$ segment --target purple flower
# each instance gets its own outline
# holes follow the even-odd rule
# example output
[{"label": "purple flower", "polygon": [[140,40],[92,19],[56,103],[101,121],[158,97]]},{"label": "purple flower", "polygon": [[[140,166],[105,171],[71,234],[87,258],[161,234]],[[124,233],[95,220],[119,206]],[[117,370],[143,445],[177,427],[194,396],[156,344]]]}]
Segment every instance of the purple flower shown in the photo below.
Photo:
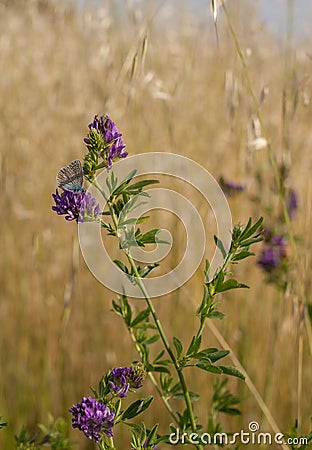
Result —
[{"label": "purple flower", "polygon": [[109,384],[112,391],[121,398],[126,397],[129,389],[138,389],[142,387],[145,375],[145,370],[143,364],[138,364],[135,366],[114,368],[111,372],[109,378]]},{"label": "purple flower", "polygon": [[[106,168],[110,169],[115,159],[124,158],[129,154],[125,150],[125,145],[122,136],[114,122],[110,118],[108,115],[102,116],[95,115],[94,120],[88,126],[90,131],[87,138],[83,140],[87,144],[89,151],[97,151],[104,160]],[[94,131],[100,139],[93,140],[94,136],[93,135]],[[96,150],[94,147],[95,144]]]},{"label": "purple flower", "polygon": [[221,176],[219,181],[222,188],[226,194],[230,196],[237,192],[241,192],[245,189],[243,185],[232,181],[227,181],[222,177]]},{"label": "purple flower", "polygon": [[280,249],[285,249],[285,248],[287,244],[286,240],[282,235],[276,234],[271,237],[271,242],[276,246],[280,247]]},{"label": "purple flower", "polygon": [[262,251],[261,255],[258,261],[258,263],[262,268],[265,272],[270,273],[275,269],[281,268],[282,263],[286,257],[286,251],[287,243],[286,239],[282,236],[278,234],[273,234],[271,230],[266,229],[264,232],[265,240],[265,246]]},{"label": "purple flower", "polygon": [[58,215],[65,215],[65,219],[69,221],[76,220],[76,222],[81,222],[93,219],[100,214],[100,209],[99,205],[96,205],[96,200],[92,197],[90,193],[82,192],[76,193],[71,191],[65,190],[60,195],[57,189],[56,193],[52,195],[55,202],[55,206],[52,206],[52,210],[56,211]]},{"label": "purple flower", "polygon": [[264,271],[269,272],[276,268],[279,268],[281,264],[280,254],[279,250],[273,247],[268,247],[264,249],[263,249],[259,260],[258,263],[262,267]]},{"label": "purple flower", "polygon": [[83,397],[80,403],[77,403],[68,411],[73,415],[72,420],[72,427],[81,430],[89,439],[93,439],[96,443],[101,440],[101,433],[105,433],[108,437],[112,437],[113,433],[112,429],[114,425],[114,420],[115,414],[110,412],[110,409],[104,404],[91,397]]},{"label": "purple flower", "polygon": [[288,194],[286,200],[286,205],[287,209],[290,219],[292,219],[294,218],[298,208],[298,197],[294,189],[289,189]]}]

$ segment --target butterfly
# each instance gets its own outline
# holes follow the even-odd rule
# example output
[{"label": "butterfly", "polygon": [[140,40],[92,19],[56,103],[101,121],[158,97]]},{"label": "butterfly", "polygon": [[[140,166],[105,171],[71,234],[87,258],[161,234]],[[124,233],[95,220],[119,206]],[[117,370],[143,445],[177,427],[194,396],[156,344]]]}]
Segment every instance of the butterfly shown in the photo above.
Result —
[{"label": "butterfly", "polygon": [[80,160],[75,160],[71,162],[66,166],[61,168],[57,174],[56,179],[57,185],[64,190],[69,191],[76,193],[80,193],[85,191],[83,187],[83,170],[82,165]]}]

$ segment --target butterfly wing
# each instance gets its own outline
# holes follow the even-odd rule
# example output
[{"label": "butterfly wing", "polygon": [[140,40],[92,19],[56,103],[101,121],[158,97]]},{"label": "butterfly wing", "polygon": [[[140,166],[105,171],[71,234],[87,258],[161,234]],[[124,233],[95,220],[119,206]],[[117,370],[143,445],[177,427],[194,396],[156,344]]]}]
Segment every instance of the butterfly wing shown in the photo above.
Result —
[{"label": "butterfly wing", "polygon": [[83,182],[83,170],[82,165],[80,160],[74,160],[66,166],[60,169],[57,175],[56,179],[58,187],[59,187],[65,190],[76,192],[80,192],[84,191],[82,186]]}]

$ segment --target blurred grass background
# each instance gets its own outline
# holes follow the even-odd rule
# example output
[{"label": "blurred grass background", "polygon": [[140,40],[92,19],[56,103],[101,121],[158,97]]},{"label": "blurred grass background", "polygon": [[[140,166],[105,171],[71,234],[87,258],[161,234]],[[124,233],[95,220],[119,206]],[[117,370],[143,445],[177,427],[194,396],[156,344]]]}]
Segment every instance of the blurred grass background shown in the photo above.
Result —
[{"label": "blurred grass background", "polygon": [[[85,150],[82,140],[94,115],[108,112],[122,132],[130,154],[152,151],[174,152],[188,156],[206,167],[217,179],[221,176],[244,184],[247,188],[244,193],[229,199],[234,222],[263,215],[269,224],[279,203],[266,150],[250,152],[247,147],[254,110],[236,53],[224,19],[220,13],[218,29],[220,42],[218,47],[207,3],[207,22],[181,8],[170,8],[169,1],[160,6],[152,1],[135,6],[125,1],[122,15],[112,0],[103,2],[97,10],[76,11],[70,3],[44,0],[0,0],[0,116],[2,215],[1,225],[0,382],[0,414],[10,425],[0,433],[0,448],[13,449],[13,436],[24,425],[34,431],[38,422],[46,423],[48,413],[69,418],[66,410],[88,392],[88,386],[96,384],[103,373],[114,366],[128,365],[136,356],[123,324],[110,310],[114,295],[95,280],[83,261],[76,241],[77,227],[57,216],[51,210],[56,172],[74,158],[83,159]],[[288,182],[299,194],[300,209],[292,225],[299,238],[300,267],[297,272],[298,292],[302,286],[311,300],[311,93],[311,39],[294,48],[290,39],[283,46],[272,37],[260,20],[252,1],[229,2],[229,8],[257,95],[268,93],[261,108],[277,160],[286,162],[290,172]],[[216,324],[251,377],[283,432],[290,429],[298,415],[298,316],[293,309],[293,299],[268,285],[254,258],[241,264],[234,272],[241,281],[250,285],[251,290],[223,296],[221,308],[228,318]],[[196,300],[201,298],[203,276],[200,270],[182,290],[155,302],[169,335],[182,336],[186,346],[192,336],[195,319],[190,319]],[[257,403],[243,382],[231,380],[231,389],[243,397],[241,418],[224,418],[224,430],[234,432],[257,419],[265,429],[267,425]],[[311,358],[304,338],[303,394],[300,405],[302,434],[309,430],[311,411]],[[197,413],[206,421],[214,376],[199,372],[191,381],[192,390],[200,392],[203,397]],[[162,432],[167,433],[170,420],[157,398],[147,423],[159,422]],[[80,449],[93,448],[85,438],[74,431]],[[207,328],[205,339],[207,346],[219,345]],[[119,439],[120,448],[125,448],[128,436],[123,432]],[[193,199],[205,216],[206,206]],[[149,394],[153,387],[146,382],[145,391]],[[212,235],[215,231],[211,225],[205,232]]]}]

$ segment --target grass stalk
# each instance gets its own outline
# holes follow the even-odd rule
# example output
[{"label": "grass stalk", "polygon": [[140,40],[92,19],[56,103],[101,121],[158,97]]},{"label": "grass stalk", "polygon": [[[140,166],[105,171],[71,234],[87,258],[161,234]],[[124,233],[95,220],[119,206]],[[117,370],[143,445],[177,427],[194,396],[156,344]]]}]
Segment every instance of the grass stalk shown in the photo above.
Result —
[{"label": "grass stalk", "polygon": [[[267,406],[259,392],[246,371],[239,361],[229,344],[222,335],[211,319],[208,319],[206,323],[209,328],[220,344],[223,348],[229,350],[230,352],[229,356],[233,363],[241,372],[245,377],[245,381],[248,388],[254,397],[267,420],[269,424],[274,432],[276,434],[281,432],[270,410]],[[289,450],[289,448],[286,444],[282,444],[281,446],[283,450]]]}]

